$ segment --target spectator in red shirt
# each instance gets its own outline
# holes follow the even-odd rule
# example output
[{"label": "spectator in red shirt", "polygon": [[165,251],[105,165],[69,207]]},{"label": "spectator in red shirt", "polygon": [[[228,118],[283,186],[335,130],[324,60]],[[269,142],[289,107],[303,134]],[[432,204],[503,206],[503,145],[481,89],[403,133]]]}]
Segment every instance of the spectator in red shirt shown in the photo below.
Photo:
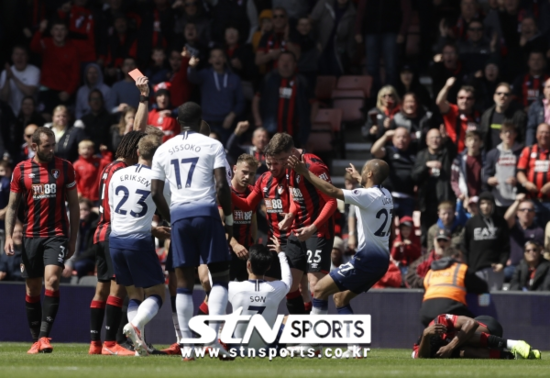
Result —
[{"label": "spectator in red shirt", "polygon": [[481,193],[482,185],[482,180],[481,175],[485,157],[482,153],[482,147],[481,134],[475,130],[467,131],[466,138],[466,149],[455,158],[453,162],[451,176],[451,185],[457,198],[463,201],[467,198],[477,196]]},{"label": "spectator in red shirt", "polygon": [[399,232],[394,241],[391,251],[391,257],[394,263],[399,269],[404,277],[405,276],[409,265],[421,256],[421,251],[420,240],[416,235],[413,220],[410,216],[405,216],[400,219]]},{"label": "spectator in red shirt", "polygon": [[164,135],[163,139],[163,143],[181,132],[181,128],[176,119],[174,118],[170,109],[170,92],[166,89],[158,89],[155,93],[156,103],[156,107],[150,110],[147,123],[163,131]]},{"label": "spectator in red shirt", "polygon": [[36,53],[42,55],[42,67],[40,84],[48,89],[39,91],[39,97],[44,106],[44,113],[50,114],[54,107],[60,104],[69,104],[72,96],[77,90],[80,79],[80,60],[77,49],[67,37],[68,32],[67,27],[63,21],[59,20],[54,20],[50,25],[50,31],[51,37],[44,37],[43,35],[48,25],[47,20],[43,20],[40,25],[40,29],[35,34],[31,43],[31,50]]},{"label": "spectator in red shirt", "polygon": [[374,284],[372,288],[376,289],[391,288],[400,288],[402,284],[402,273],[398,267],[395,263],[389,263],[388,269],[386,273],[379,281]]},{"label": "spectator in red shirt", "polygon": [[101,152],[103,157],[94,156],[94,144],[91,140],[85,139],[78,144],[78,152],[79,156],[78,160],[74,163],[74,167],[76,175],[77,191],[79,196],[86,198],[93,202],[97,202],[99,199],[98,187],[100,175],[104,167],[112,161],[112,153],[105,149]]},{"label": "spectator in red shirt", "polygon": [[517,167],[517,180],[526,190],[531,198],[539,200],[534,202],[537,218],[537,222],[539,226],[544,228],[547,222],[550,221],[550,125],[543,123],[538,126],[536,136],[537,144],[530,146],[524,148],[520,156]]},{"label": "spectator in red shirt", "polygon": [[447,80],[445,85],[439,93],[436,100],[436,104],[439,108],[444,120],[445,133],[457,147],[457,152],[460,153],[465,149],[465,137],[467,132],[471,130],[478,130],[480,120],[479,113],[474,110],[475,98],[475,91],[473,87],[469,86],[462,86],[458,92],[456,105],[451,103],[447,99],[449,90],[455,83],[456,79],[452,77]]},{"label": "spectator in red shirt", "polygon": [[64,3],[58,12],[60,18],[68,22],[68,30],[73,38],[72,41],[78,52],[81,62],[92,62],[96,61],[95,30],[95,21],[92,11],[86,7],[88,0],[74,0],[73,5],[69,2]]},{"label": "spectator in red shirt", "polygon": [[188,72],[189,62],[191,55],[185,46],[181,52],[172,48],[169,57],[169,64],[171,69],[169,82],[170,84],[170,93],[172,105],[176,108],[189,100],[194,86],[188,81]]}]

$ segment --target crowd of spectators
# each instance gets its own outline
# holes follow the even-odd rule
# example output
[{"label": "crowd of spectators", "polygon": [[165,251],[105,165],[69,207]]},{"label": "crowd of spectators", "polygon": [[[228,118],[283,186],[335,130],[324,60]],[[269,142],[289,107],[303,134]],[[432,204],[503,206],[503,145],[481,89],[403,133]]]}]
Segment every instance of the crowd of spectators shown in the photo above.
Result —
[{"label": "crowd of spectators", "polygon": [[[141,95],[129,73],[138,67],[149,79],[150,90],[148,123],[163,132],[165,141],[180,132],[173,110],[188,100],[199,102],[215,137],[225,144],[230,162],[246,151],[265,163],[262,150],[275,132],[291,133],[298,147],[311,148],[309,135],[321,103],[314,97],[318,76],[368,75],[372,78],[371,105],[363,109],[362,135],[371,146],[370,155],[387,160],[392,170],[386,186],[392,191],[399,226],[394,233],[389,286],[417,287],[432,263],[444,254],[442,244],[460,249],[469,269],[488,282],[490,288],[499,289],[508,281],[512,290],[550,290],[550,272],[543,253],[550,250],[550,89],[547,62],[550,56],[550,2],[521,0],[35,0],[15,2],[14,11],[22,21],[0,35],[9,53],[0,77],[0,154],[1,158],[0,218],[7,199],[11,166],[34,155],[29,147],[30,137],[37,126],[51,127],[56,137],[56,155],[76,164],[83,234],[88,236],[96,218],[89,216],[97,202],[94,183],[98,173],[111,159],[123,135],[131,131]],[[85,235],[80,246],[83,254],[70,264],[81,276],[91,269]],[[353,229],[344,220],[341,234],[351,251],[356,243]],[[421,212],[418,231],[413,220],[414,211]],[[418,38],[417,52],[409,52],[412,39]]]}]

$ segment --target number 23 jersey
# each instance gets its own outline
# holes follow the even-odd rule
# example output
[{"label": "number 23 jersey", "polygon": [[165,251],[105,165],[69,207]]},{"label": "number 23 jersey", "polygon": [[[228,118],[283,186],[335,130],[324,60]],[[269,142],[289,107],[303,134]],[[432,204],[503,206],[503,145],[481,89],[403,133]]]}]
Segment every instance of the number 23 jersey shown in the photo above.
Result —
[{"label": "number 23 jersey", "polygon": [[[138,238],[146,235],[150,235],[152,221],[156,207],[151,195],[151,185],[152,175],[151,168],[144,165],[139,164],[125,168],[117,170],[112,176],[109,183],[108,194],[109,205],[111,217],[111,236],[130,236],[134,238]],[[169,198],[169,191],[168,186],[164,186],[164,193],[165,198]]]},{"label": "number 23 jersey", "polygon": [[356,206],[358,242],[358,253],[362,252],[366,253],[373,252],[384,252],[389,255],[389,238],[391,234],[391,227],[393,220],[393,201],[390,193],[387,189],[377,186],[369,188],[360,188],[352,190],[343,190],[344,198],[346,204],[351,204]]}]

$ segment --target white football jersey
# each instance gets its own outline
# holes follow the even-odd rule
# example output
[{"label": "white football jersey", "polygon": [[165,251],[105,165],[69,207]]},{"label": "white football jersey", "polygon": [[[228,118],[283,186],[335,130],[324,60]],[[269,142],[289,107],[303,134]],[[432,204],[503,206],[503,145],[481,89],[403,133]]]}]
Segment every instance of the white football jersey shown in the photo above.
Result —
[{"label": "white football jersey", "polygon": [[[150,167],[139,164],[115,171],[109,183],[109,205],[111,212],[111,236],[121,236],[150,234],[152,221],[156,207],[151,195],[151,189],[152,171]],[[164,195],[169,202],[169,189],[165,186]]]},{"label": "white football jersey", "polygon": [[[272,328],[277,318],[280,301],[284,299],[289,291],[292,284],[292,277],[285,253],[281,251],[278,255],[281,268],[281,274],[282,280],[269,282],[261,280],[249,280],[241,282],[230,282],[228,288],[228,299],[231,304],[234,311],[241,307],[243,308],[242,315],[250,315],[261,314],[269,325]],[[250,339],[248,347],[257,349],[266,347],[266,345],[255,329]],[[244,337],[248,323],[246,322],[239,322],[235,330],[235,337],[240,338]]]},{"label": "white football jersey", "polygon": [[387,189],[376,186],[369,188],[360,188],[352,190],[343,190],[345,203],[356,206],[357,227],[358,239],[358,252],[374,250],[383,251],[389,254],[389,240],[391,233],[391,227],[393,220],[393,200],[391,194]]},{"label": "white football jersey", "polygon": [[173,137],[158,148],[153,158],[152,169],[152,179],[164,181],[169,186],[171,195],[171,202],[170,206],[172,210],[182,204],[205,205],[216,205],[216,195],[214,169],[226,167],[226,155],[222,144],[218,141],[196,132],[189,131]]}]

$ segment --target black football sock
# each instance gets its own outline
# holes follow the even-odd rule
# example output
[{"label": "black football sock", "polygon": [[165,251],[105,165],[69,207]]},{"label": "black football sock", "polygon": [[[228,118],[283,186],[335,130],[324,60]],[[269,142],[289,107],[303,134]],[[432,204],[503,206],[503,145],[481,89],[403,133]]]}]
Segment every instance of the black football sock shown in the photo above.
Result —
[{"label": "black football sock", "polygon": [[92,300],[90,307],[90,326],[91,340],[101,342],[101,331],[105,315],[105,311],[106,303],[105,301],[96,301]]},{"label": "black football sock", "polygon": [[25,302],[26,300],[26,310],[29,328],[32,336],[33,342],[37,341],[39,337],[41,321],[42,317],[42,310],[41,299],[40,295],[31,297],[26,294]]},{"label": "black football sock", "polygon": [[42,311],[42,319],[40,328],[39,339],[43,337],[49,337],[50,332],[52,327],[55,320],[56,315],[58,311],[60,299],[58,290],[54,291],[49,290],[45,290],[45,294]]},{"label": "black football sock", "polygon": [[286,298],[287,300],[287,308],[289,312],[289,314],[299,315],[306,314],[305,308],[304,304],[303,299],[299,290],[287,294]]},{"label": "black football sock", "polygon": [[123,305],[121,311],[122,311],[119,326],[117,331],[116,338],[118,344],[121,344],[127,341],[126,337],[123,333],[123,329],[125,325],[129,322],[128,319],[127,312],[129,300],[130,299],[126,296],[124,300]]},{"label": "black football sock", "polygon": [[487,339],[487,346],[492,349],[496,349],[501,350],[505,348],[506,346],[506,340],[497,336],[491,335],[489,335]]},{"label": "black football sock", "polygon": [[112,296],[109,296],[107,300],[105,315],[105,328],[106,330],[105,341],[114,342],[116,341],[117,333],[122,315],[122,308],[123,300],[120,298]]}]

